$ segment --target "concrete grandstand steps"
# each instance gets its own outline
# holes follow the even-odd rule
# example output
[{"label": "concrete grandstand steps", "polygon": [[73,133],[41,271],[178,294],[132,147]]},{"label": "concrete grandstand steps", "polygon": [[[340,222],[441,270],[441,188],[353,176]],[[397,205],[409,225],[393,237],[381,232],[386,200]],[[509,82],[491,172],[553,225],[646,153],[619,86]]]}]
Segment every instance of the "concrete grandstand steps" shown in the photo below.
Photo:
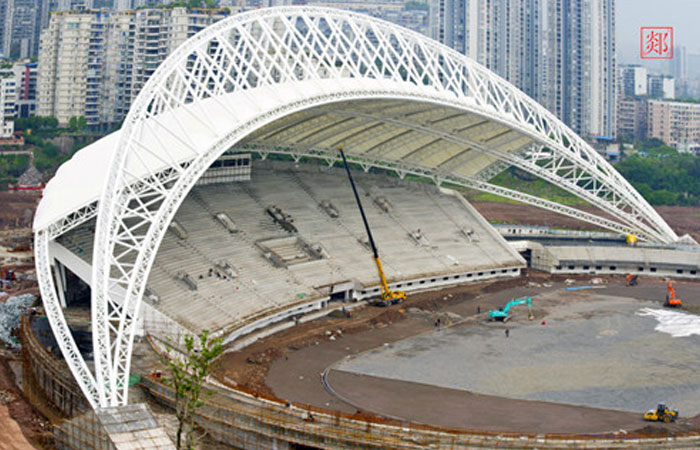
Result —
[{"label": "concrete grandstand steps", "polygon": [[[158,251],[147,285],[160,299],[151,305],[194,332],[206,328],[216,331],[251,322],[255,317],[272,316],[291,306],[322,299],[328,294],[327,285],[354,279],[366,287],[376,288],[379,282],[371,251],[364,244],[366,233],[346,175],[341,169],[267,162],[259,165],[255,162],[250,181],[197,186],[182,203],[174,218],[187,230],[187,239],[182,239],[167,231]],[[476,270],[523,265],[501,236],[486,231],[488,225],[469,207],[433,188],[380,175],[356,173],[360,194],[390,282],[403,282]],[[83,251],[80,258],[91,260],[93,231],[86,225],[70,232],[60,240],[73,252]],[[293,217],[297,233],[283,231],[264,210],[273,203]],[[265,256],[261,246],[266,242],[273,244],[275,252],[287,260],[288,268],[276,267]],[[223,278],[208,275],[210,269],[223,273],[218,265],[223,259],[232,266],[236,276]],[[238,231],[232,234],[213,215],[219,212],[227,214],[236,224]],[[419,245],[408,235],[418,227],[427,238],[429,244]],[[197,291],[191,291],[177,276],[183,270],[197,285]],[[388,214],[373,201],[375,196],[383,196],[393,207]],[[320,204],[324,200],[330,201],[340,216],[332,218]],[[464,227],[476,230],[479,242],[471,242],[461,231]],[[305,246],[321,244],[324,258],[318,259]]]}]

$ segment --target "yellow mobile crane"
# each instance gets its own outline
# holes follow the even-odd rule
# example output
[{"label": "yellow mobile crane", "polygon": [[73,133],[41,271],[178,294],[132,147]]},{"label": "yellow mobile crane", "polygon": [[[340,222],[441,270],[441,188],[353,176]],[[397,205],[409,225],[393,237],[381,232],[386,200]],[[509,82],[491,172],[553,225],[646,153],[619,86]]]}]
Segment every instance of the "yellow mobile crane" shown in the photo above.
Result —
[{"label": "yellow mobile crane", "polygon": [[403,291],[392,291],[389,287],[386,280],[376,246],[363,208],[353,179],[343,150],[341,145],[338,149],[342,157],[345,169],[349,179],[364,224],[373,253],[374,258],[380,278],[381,284],[381,294],[380,301],[372,303],[379,306],[386,306],[400,302],[406,299],[406,293]]}]

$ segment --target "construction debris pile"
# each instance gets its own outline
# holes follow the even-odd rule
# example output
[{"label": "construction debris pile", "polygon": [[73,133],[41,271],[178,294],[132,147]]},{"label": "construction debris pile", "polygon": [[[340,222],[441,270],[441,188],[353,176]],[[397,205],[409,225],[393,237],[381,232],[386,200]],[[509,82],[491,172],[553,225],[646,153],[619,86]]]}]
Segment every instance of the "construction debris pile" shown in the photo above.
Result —
[{"label": "construction debris pile", "polygon": [[0,302],[0,340],[11,348],[19,348],[19,343],[17,339],[12,336],[12,332],[18,328],[20,324],[20,320],[22,312],[26,311],[37,297],[31,294],[25,294],[8,298],[5,303]]}]

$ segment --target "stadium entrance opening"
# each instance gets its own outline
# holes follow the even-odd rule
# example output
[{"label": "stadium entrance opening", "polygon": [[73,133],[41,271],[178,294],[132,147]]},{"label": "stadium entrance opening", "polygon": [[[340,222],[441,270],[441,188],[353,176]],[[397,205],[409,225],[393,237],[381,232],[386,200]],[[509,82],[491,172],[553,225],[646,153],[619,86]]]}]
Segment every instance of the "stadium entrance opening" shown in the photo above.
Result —
[{"label": "stadium entrance opening", "polygon": [[347,282],[338,283],[331,286],[330,295],[330,300],[333,301],[335,300],[346,301],[352,300],[353,296],[353,292],[355,287],[355,283],[351,281],[345,281]]}]

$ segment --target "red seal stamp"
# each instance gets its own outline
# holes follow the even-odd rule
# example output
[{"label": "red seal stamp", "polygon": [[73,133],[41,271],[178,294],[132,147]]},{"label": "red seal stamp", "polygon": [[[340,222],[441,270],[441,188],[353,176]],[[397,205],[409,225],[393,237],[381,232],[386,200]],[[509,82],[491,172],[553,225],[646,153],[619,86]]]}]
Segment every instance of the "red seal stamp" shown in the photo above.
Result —
[{"label": "red seal stamp", "polygon": [[673,27],[642,27],[640,34],[640,55],[642,59],[673,59]]}]

